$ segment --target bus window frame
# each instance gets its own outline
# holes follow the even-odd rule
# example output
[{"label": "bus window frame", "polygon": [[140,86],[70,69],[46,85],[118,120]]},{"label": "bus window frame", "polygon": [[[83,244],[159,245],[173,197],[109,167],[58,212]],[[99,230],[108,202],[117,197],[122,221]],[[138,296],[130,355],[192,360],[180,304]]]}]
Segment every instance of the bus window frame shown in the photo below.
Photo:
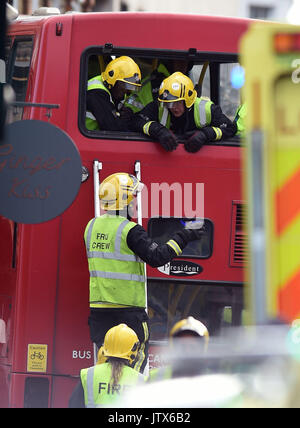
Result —
[{"label": "bus window frame", "polygon": [[[207,233],[208,238],[209,242],[209,250],[208,255],[195,254],[187,252],[184,248],[182,253],[176,256],[176,258],[181,259],[194,259],[203,260],[211,258],[213,254],[214,250],[214,222],[209,218],[204,218],[204,224],[209,226],[209,233]],[[149,218],[147,227],[148,235],[155,241],[157,238],[153,236],[153,223],[158,220],[164,221],[169,219],[172,220],[177,220],[190,221],[194,219],[175,217],[152,217]],[[174,232],[173,231],[170,235],[169,239],[171,239]]]},{"label": "bus window frame", "polygon": [[7,35],[5,39],[5,45],[4,43],[5,53],[6,72],[6,74],[5,79],[7,84],[8,79],[11,56],[11,53],[14,40],[14,38],[13,37],[9,35],[9,36]]},{"label": "bus window frame", "polygon": [[[93,55],[99,56],[106,55],[118,56],[125,55],[135,58],[139,58],[165,60],[181,60],[192,61],[196,64],[202,64],[206,61],[209,61],[210,77],[210,98],[215,104],[219,104],[220,90],[219,86],[220,82],[214,84],[216,78],[220,78],[220,63],[238,63],[238,53],[198,51],[193,48],[186,50],[178,50],[139,48],[114,46],[110,43],[98,46],[94,45],[85,48],[81,55],[80,62],[79,96],[78,115],[78,127],[80,132],[87,138],[100,140],[102,139],[144,141],[153,141],[151,138],[136,132],[127,132],[98,130],[89,130],[85,128],[86,96],[86,90],[88,78],[88,70],[89,58]],[[233,146],[240,146],[240,140],[237,136],[231,139],[215,143],[216,145]],[[214,146],[214,143],[209,144]]]},{"label": "bus window frame", "polygon": [[30,71],[32,57],[34,48],[34,36],[32,35],[25,35],[20,36],[16,35],[15,37],[6,37],[11,39],[11,50],[9,55],[7,59],[7,69],[8,67],[7,76],[7,83],[11,84],[12,74],[12,73],[16,58],[17,46],[20,42],[32,42],[32,46],[30,59],[29,64],[29,69]]},{"label": "bus window frame", "polygon": [[[150,319],[150,336],[151,334],[150,344],[154,344],[158,340],[165,340],[169,335],[170,328],[180,319],[184,318],[188,315],[192,315],[197,319],[201,320],[207,327],[211,336],[219,336],[224,328],[239,326],[244,326],[242,317],[239,324],[237,316],[232,317],[230,325],[226,325],[224,317],[224,308],[230,306],[233,310],[232,315],[238,312],[239,301],[237,298],[241,297],[241,302],[243,303],[245,290],[242,282],[220,281],[213,281],[185,278],[184,277],[176,278],[172,277],[168,278],[158,278],[149,276],[147,279],[148,295],[148,308],[151,308],[153,316]],[[220,293],[221,301],[215,301],[212,299],[207,299],[203,309],[210,303],[217,311],[217,306],[223,306],[223,312],[218,313],[219,318],[212,317],[212,307],[210,307],[209,316],[208,320],[203,313],[194,313],[197,295],[194,295],[195,301],[191,303],[188,313],[183,313],[179,316],[182,302],[186,296],[189,286],[191,290],[207,293],[208,298]],[[158,314],[154,304],[157,296],[156,292],[159,287],[160,291],[160,304],[161,316],[167,317],[166,328],[166,335],[163,337],[156,337],[157,332],[153,332],[154,323],[153,318]],[[172,307],[170,299],[171,298],[170,291],[176,295],[176,287],[183,287],[183,294],[180,294],[178,299],[174,298],[173,303],[177,303]],[[242,303],[240,315],[246,308]],[[224,299],[231,297],[230,301]],[[167,307],[163,303],[168,303]]]},{"label": "bus window frame", "polygon": [[[31,42],[31,50],[28,71],[24,100],[17,100],[17,96],[15,101],[25,102],[27,98],[28,94],[29,80],[31,69],[32,60],[35,44],[35,39],[34,34],[29,34],[27,35],[6,36],[8,37],[6,38],[11,40],[11,46],[10,44],[11,49],[8,57],[7,58],[7,65],[6,80],[9,85],[14,89],[13,82],[12,84],[13,76],[13,71],[15,66],[17,53],[18,45],[23,42]],[[13,105],[9,107],[15,109],[15,113],[20,108],[21,112],[12,115],[12,120],[7,120],[8,123],[12,123],[18,120],[23,120],[24,107],[14,107]],[[19,115],[21,118],[14,118],[15,115]]]}]

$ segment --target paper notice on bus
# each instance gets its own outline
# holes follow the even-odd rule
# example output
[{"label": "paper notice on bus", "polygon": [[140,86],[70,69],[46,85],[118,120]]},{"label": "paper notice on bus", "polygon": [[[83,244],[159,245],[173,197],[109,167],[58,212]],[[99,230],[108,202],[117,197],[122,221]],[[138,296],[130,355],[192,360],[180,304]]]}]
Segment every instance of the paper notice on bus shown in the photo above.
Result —
[{"label": "paper notice on bus", "polygon": [[194,219],[196,220],[187,221],[181,220],[181,222],[184,226],[185,229],[201,229],[203,227],[204,223],[204,219]]}]

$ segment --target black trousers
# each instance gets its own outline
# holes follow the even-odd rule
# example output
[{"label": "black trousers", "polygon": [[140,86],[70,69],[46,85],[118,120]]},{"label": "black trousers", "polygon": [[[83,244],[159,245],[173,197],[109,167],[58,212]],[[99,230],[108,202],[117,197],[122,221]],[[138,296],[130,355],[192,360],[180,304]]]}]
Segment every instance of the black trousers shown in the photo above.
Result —
[{"label": "black trousers", "polygon": [[135,363],[134,368],[142,373],[147,363],[149,348],[149,319],[145,309],[141,308],[90,308],[90,315],[88,320],[90,331],[90,335],[92,342],[96,343],[97,347],[99,348],[103,345],[106,332],[111,328],[122,323],[124,323],[134,330],[138,337],[140,344],[140,349],[137,361]]}]

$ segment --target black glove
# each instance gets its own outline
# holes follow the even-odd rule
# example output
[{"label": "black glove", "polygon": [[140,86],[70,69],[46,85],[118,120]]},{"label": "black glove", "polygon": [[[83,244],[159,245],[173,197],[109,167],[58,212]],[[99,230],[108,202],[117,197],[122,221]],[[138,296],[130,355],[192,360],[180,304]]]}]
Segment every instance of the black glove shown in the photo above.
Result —
[{"label": "black glove", "polygon": [[172,131],[171,131],[162,125],[156,122],[152,122],[150,126],[149,132],[150,136],[159,141],[163,148],[167,151],[172,151],[176,149],[178,145],[178,142],[175,136]]},{"label": "black glove", "polygon": [[133,112],[129,107],[125,107],[123,106],[119,112],[120,114],[121,119],[130,120],[133,116],[134,113]]},{"label": "black glove", "polygon": [[203,229],[183,229],[183,231],[188,242],[201,239],[205,232]]},{"label": "black glove", "polygon": [[172,151],[176,149],[178,145],[177,139],[176,138],[172,131],[171,131],[166,128],[162,128],[159,134],[158,138],[161,145],[166,151]]},{"label": "black glove", "polygon": [[188,152],[194,153],[200,150],[204,143],[208,141],[208,140],[205,134],[200,130],[198,131],[196,131],[184,144],[185,150]]},{"label": "black glove", "polygon": [[188,243],[192,241],[201,239],[205,234],[205,229],[203,228],[201,229],[183,229],[175,233],[172,239],[174,239],[178,244],[182,250]]}]

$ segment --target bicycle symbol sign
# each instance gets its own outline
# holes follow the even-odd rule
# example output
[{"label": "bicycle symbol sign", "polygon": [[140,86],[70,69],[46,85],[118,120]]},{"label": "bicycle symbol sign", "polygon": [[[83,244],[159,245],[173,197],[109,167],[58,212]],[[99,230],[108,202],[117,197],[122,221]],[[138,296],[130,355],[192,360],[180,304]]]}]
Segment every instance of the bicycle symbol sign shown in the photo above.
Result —
[{"label": "bicycle symbol sign", "polygon": [[28,344],[27,365],[27,371],[30,372],[46,372],[47,368],[47,345],[45,344]]},{"label": "bicycle symbol sign", "polygon": [[40,352],[36,352],[34,351],[31,355],[30,353],[30,357],[32,360],[37,359],[43,360],[44,359],[44,355]]}]

